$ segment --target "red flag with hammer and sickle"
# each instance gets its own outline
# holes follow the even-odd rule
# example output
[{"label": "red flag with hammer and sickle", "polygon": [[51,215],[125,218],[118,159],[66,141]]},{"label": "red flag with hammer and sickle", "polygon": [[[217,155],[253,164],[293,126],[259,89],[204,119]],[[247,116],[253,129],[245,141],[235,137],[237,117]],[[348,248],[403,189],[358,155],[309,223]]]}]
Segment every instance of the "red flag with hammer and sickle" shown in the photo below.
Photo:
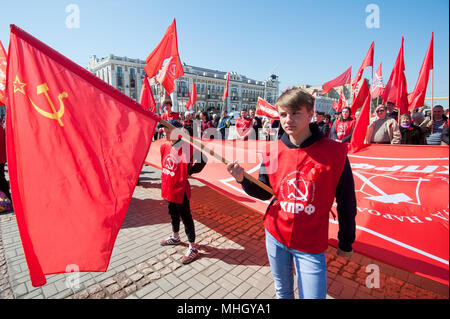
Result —
[{"label": "red flag with hammer and sickle", "polygon": [[115,241],[125,215],[146,156],[159,118],[128,97],[19,28],[12,24],[11,28],[6,91],[7,118],[6,127],[8,165],[14,209],[33,287],[46,284],[45,275],[69,272],[75,269],[82,271],[106,271]]}]

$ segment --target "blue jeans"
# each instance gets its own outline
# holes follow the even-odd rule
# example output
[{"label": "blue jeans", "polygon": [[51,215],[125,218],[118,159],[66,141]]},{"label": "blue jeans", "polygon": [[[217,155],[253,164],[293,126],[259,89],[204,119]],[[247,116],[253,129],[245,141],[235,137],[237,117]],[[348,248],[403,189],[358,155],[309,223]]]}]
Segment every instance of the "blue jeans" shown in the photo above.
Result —
[{"label": "blue jeans", "polygon": [[292,263],[294,263],[297,276],[299,298],[312,299],[325,299],[327,288],[327,273],[325,253],[313,254],[303,252],[289,248],[278,241],[266,230],[266,247],[271,270],[274,280],[277,299],[294,299],[294,277]]}]

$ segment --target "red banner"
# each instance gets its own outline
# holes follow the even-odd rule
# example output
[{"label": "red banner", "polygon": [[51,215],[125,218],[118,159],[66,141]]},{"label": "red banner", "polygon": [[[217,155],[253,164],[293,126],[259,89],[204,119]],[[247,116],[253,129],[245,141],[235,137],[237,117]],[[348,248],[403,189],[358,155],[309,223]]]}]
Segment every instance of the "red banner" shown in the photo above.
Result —
[{"label": "red banner", "polygon": [[268,117],[272,119],[279,119],[279,115],[277,109],[269,103],[263,99],[259,97],[258,98],[256,108],[256,115],[264,116]]},{"label": "red banner", "polygon": [[[448,147],[437,146],[381,145],[371,145],[356,154],[348,154],[354,176],[357,199],[357,227],[356,240],[353,247],[356,252],[377,260],[448,285],[449,273],[449,166]],[[209,162],[201,173],[192,176],[210,187],[247,207],[264,214],[269,201],[264,202],[248,196],[226,171],[226,166],[209,155]],[[255,141],[219,141],[206,140],[202,142],[228,160],[237,160],[253,176],[258,177],[262,149],[274,146],[273,142]],[[159,147],[162,141],[157,141],[152,144],[146,160],[147,164],[160,168],[160,158]],[[330,213],[330,244],[337,247],[337,222]]]}]

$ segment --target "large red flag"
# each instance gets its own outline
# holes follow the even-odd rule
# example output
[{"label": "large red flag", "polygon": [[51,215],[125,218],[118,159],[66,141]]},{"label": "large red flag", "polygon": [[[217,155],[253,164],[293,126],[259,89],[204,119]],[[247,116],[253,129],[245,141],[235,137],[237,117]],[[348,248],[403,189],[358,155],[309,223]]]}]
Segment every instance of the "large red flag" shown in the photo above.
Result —
[{"label": "large red flag", "polygon": [[267,117],[273,119],[279,119],[279,115],[277,109],[269,103],[260,97],[258,97],[255,114],[258,115]]},{"label": "large red flag", "polygon": [[361,111],[359,117],[356,121],[355,127],[349,145],[349,153],[354,153],[360,150],[366,146],[365,141],[366,134],[369,123],[370,103],[370,95],[367,94]]},{"label": "large red flag", "polygon": [[189,110],[196,102],[197,98],[195,83],[193,80],[193,83],[189,100],[185,107]]},{"label": "large red flag", "polygon": [[395,107],[399,109],[401,115],[408,112],[408,104],[407,91],[406,78],[404,72],[405,69],[403,49],[404,38],[402,37],[401,47],[396,61],[388,82],[384,90],[383,97],[383,103],[390,102],[394,103]]},{"label": "large red flag", "polygon": [[228,97],[229,91],[229,73],[227,73],[227,77],[226,84],[222,98],[222,101],[226,101],[224,100]]},{"label": "large red flag", "polygon": [[149,84],[147,75],[145,75],[145,77],[143,81],[141,97],[140,102],[140,104],[144,106],[144,107],[152,112],[156,112],[156,103],[154,99],[153,93]]},{"label": "large red flag", "polygon": [[429,46],[426,53],[423,63],[420,70],[419,77],[416,84],[414,91],[408,95],[409,109],[410,110],[423,106],[425,98],[427,86],[429,78],[429,73],[433,68],[433,52],[434,32],[432,35]]},{"label": "large red flag", "polygon": [[0,105],[5,105],[5,96],[6,76],[7,56],[1,41],[0,42]]},{"label": "large red flag", "polygon": [[352,89],[355,90],[358,82],[360,81],[364,70],[366,67],[371,66],[373,67],[374,47],[374,43],[373,41],[367,53],[365,58],[362,63],[352,83]]},{"label": "large red flag", "polygon": [[332,88],[348,84],[351,82],[351,66],[350,68],[345,71],[345,72],[334,79],[323,84],[323,89],[321,93],[323,95],[329,92]]},{"label": "large red flag", "polygon": [[378,68],[374,77],[374,79],[372,87],[372,99],[374,99],[382,95],[384,90],[382,75],[382,64],[381,62]]},{"label": "large red flag", "polygon": [[370,95],[369,88],[366,81],[364,80],[356,96],[353,100],[351,106],[351,113],[353,114],[361,107],[362,107],[368,95],[369,97]]},{"label": "large red flag", "polygon": [[8,165],[14,209],[33,287],[46,284],[45,275],[73,271],[74,264],[80,271],[106,271],[115,241],[132,196],[159,117],[143,109],[141,105],[17,27],[12,24],[8,61],[7,88],[7,116],[6,128]]},{"label": "large red flag", "polygon": [[177,77],[177,68],[176,61],[174,57],[170,57],[166,64],[164,66],[161,70],[156,77],[157,82],[161,83],[165,90],[167,94],[171,94],[174,90],[175,84],[175,80]]},{"label": "large red flag", "polygon": [[178,49],[177,36],[176,23],[175,18],[172,23],[167,30],[163,38],[156,48],[152,51],[146,59],[146,64],[144,68],[149,78],[153,78],[161,68],[166,58],[174,57],[175,69],[175,78],[182,77],[184,73],[180,59]]}]

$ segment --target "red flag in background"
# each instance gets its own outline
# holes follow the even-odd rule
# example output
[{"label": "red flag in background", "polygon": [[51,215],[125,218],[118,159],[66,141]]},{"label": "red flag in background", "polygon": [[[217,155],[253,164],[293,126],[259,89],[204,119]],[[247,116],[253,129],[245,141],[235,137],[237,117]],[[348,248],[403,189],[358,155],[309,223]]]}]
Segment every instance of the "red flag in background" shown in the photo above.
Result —
[{"label": "red flag in background", "polygon": [[367,94],[359,117],[356,122],[349,146],[349,153],[354,153],[360,150],[366,146],[365,141],[366,134],[369,123],[370,103],[370,96],[371,95]]},{"label": "red flag in background", "polygon": [[341,112],[339,110],[339,106],[338,102],[334,100],[332,104],[333,109],[337,112]]},{"label": "red flag in background", "polygon": [[360,88],[357,95],[353,100],[351,106],[351,114],[355,114],[356,111],[361,107],[362,107],[365,101],[367,96],[370,96],[369,88],[366,81],[364,79],[363,83]]},{"label": "red flag in background", "polygon": [[156,103],[154,99],[153,93],[149,84],[147,75],[146,75],[143,81],[140,103],[142,105],[152,112],[154,113],[156,110]]},{"label": "red flag in background", "polygon": [[195,83],[193,80],[193,83],[189,100],[185,107],[189,110],[196,102],[197,98]]},{"label": "red flag in background", "polygon": [[0,105],[5,105],[5,94],[6,80],[6,76],[7,56],[5,50],[0,40]]},{"label": "red flag in background", "polygon": [[367,53],[365,58],[362,63],[352,83],[352,89],[355,90],[358,82],[360,81],[364,70],[366,67],[371,66],[373,67],[374,47],[374,43],[373,41]]},{"label": "red flag in background", "polygon": [[323,84],[323,89],[321,93],[323,95],[329,92],[332,88],[348,84],[351,82],[351,66],[350,68],[345,71],[345,72],[334,79]]},{"label": "red flag in background", "polygon": [[156,48],[152,51],[146,59],[146,64],[144,68],[149,78],[154,77],[161,68],[166,58],[174,57],[174,62],[176,66],[174,71],[175,71],[174,77],[177,78],[183,76],[184,74],[178,51],[177,36],[176,23],[175,18],[172,23],[167,30],[163,38]]},{"label": "red flag in background", "polygon": [[226,101],[224,100],[228,97],[229,91],[229,73],[227,73],[227,77],[226,84],[222,98],[222,101]]},{"label": "red flag in background", "polygon": [[338,110],[337,112],[341,112],[343,108],[348,106],[348,104],[346,98],[342,89],[341,89],[339,97],[338,104],[337,106]]},{"label": "red flag in background", "polygon": [[429,73],[433,68],[433,52],[434,32],[432,35],[429,46],[426,53],[423,63],[420,70],[419,77],[416,84],[414,91],[408,95],[409,109],[410,110],[423,106],[425,98],[429,77]]},{"label": "red flag in background", "polygon": [[374,99],[382,95],[384,90],[382,76],[382,64],[381,62],[378,68],[374,77],[374,79],[372,87],[372,99]]},{"label": "red flag in background", "polygon": [[141,105],[17,27],[12,24],[8,60],[6,124],[8,167],[15,214],[33,287],[46,284],[45,275],[73,271],[73,264],[81,271],[106,271],[115,241],[129,204],[152,139],[159,117],[143,109]]},{"label": "red flag in background", "polygon": [[399,114],[401,115],[408,112],[408,102],[407,93],[406,78],[404,72],[405,69],[403,49],[404,38],[402,37],[401,47],[396,61],[388,82],[384,90],[383,97],[383,103],[390,102],[394,103],[395,107],[399,109]]},{"label": "red flag in background", "polygon": [[256,112],[255,113],[256,115],[265,116],[272,119],[279,119],[279,115],[277,109],[269,103],[260,97],[258,97],[256,108]]},{"label": "red flag in background", "polygon": [[157,82],[161,83],[165,90],[167,94],[171,94],[174,90],[176,76],[177,72],[177,68],[176,61],[174,57],[171,57],[164,66],[161,70],[156,77]]}]

